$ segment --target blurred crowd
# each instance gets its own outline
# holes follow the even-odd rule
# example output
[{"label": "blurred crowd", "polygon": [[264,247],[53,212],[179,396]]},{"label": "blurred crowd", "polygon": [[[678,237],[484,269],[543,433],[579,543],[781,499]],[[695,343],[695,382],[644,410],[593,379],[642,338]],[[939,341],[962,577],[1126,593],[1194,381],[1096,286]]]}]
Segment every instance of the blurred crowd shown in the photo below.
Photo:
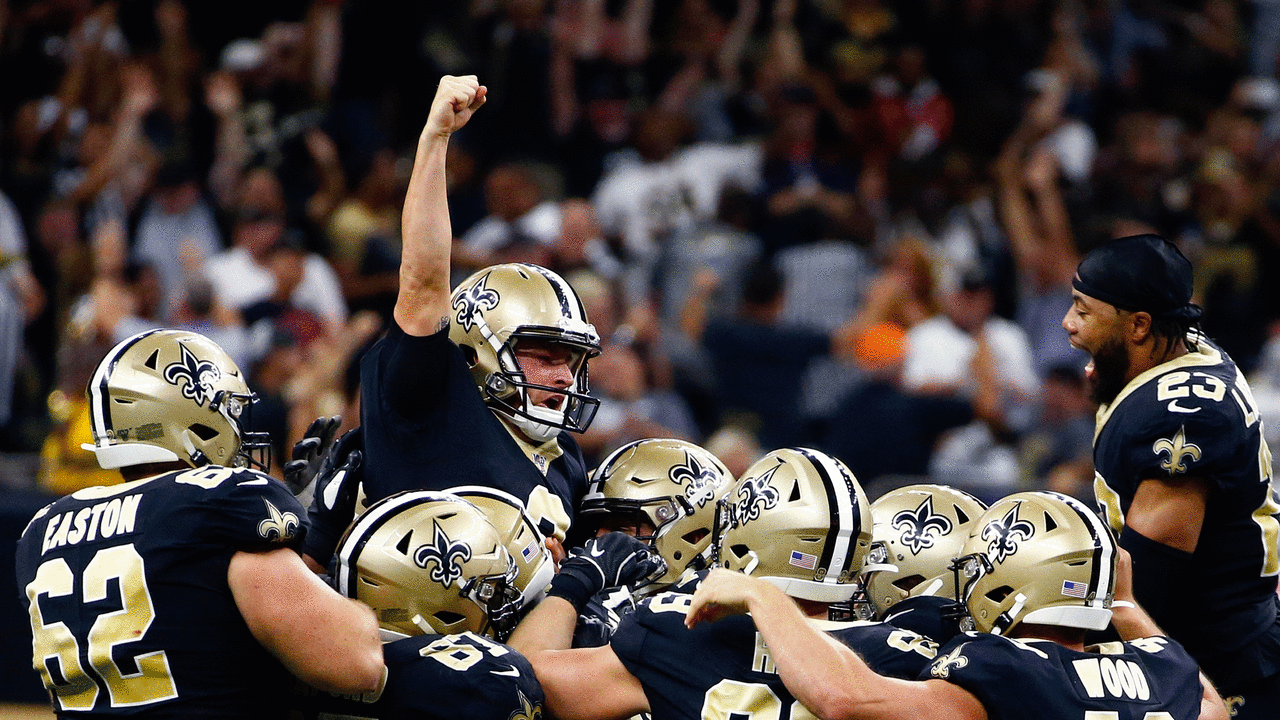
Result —
[{"label": "blurred crowd", "polygon": [[1088,357],[1068,346],[1061,324],[1078,255],[1111,237],[1154,231],[1174,240],[1193,261],[1204,326],[1248,375],[1273,432],[1280,418],[1280,0],[476,0],[452,2],[344,1],[0,0],[0,383],[0,453],[40,454],[36,477],[4,479],[58,493],[113,480],[79,444],[90,441],[84,390],[95,364],[114,343],[150,326],[189,327],[210,336],[235,358],[259,396],[251,422],[274,436],[277,465],[315,416],[338,414],[357,422],[357,360],[388,321],[398,282],[400,212],[417,137],[441,74],[475,74],[489,89],[489,107],[453,139],[448,166],[456,280],[492,262],[529,261],[557,270],[579,292],[605,344],[590,373],[601,411],[581,442],[590,464],[637,437],[680,437],[706,446],[738,474],[767,449],[804,444],[844,459],[871,493],[926,477],[992,499],[1016,490],[1051,488],[1091,498],[1093,410],[1082,372]]}]

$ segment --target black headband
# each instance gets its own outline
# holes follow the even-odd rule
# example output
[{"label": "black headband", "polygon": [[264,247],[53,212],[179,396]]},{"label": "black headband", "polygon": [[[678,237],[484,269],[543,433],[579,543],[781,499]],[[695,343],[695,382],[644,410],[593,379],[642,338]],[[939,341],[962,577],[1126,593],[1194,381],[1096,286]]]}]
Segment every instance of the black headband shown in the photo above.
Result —
[{"label": "black headband", "polygon": [[1192,323],[1200,318],[1202,310],[1191,302],[1193,279],[1192,264],[1173,243],[1158,235],[1144,234],[1113,240],[1091,251],[1080,263],[1072,285],[1079,292],[1129,312],[1144,311],[1159,319],[1176,319]]}]

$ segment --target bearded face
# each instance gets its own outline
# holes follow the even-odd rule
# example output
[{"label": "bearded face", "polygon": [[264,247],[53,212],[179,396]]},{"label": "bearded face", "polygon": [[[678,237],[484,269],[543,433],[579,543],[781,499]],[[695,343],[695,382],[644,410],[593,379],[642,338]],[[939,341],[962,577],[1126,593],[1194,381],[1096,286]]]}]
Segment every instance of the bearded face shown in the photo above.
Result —
[{"label": "bearded face", "polygon": [[1093,353],[1092,371],[1087,374],[1090,390],[1090,399],[1095,403],[1101,405],[1111,403],[1125,386],[1130,357],[1129,350],[1122,337],[1117,334],[1110,337]]}]

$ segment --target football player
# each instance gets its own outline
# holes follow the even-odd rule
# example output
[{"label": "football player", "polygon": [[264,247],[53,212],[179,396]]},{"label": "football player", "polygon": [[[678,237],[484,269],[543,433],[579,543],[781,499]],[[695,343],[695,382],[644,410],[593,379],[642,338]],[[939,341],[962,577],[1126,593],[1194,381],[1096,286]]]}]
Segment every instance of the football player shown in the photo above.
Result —
[{"label": "football player", "polygon": [[[1280,717],[1280,613],[1276,592],[1280,561],[1280,507],[1274,500],[1271,485],[1272,462],[1256,404],[1244,376],[1229,356],[1197,329],[1201,309],[1191,303],[1193,267],[1172,242],[1153,234],[1116,239],[1093,250],[1080,262],[1073,284],[1073,304],[1063,321],[1072,345],[1092,354],[1086,373],[1099,406],[1094,445],[1095,493],[1100,508],[1133,560],[1135,595],[1161,627],[1187,648],[1235,707],[1237,719]],[[1196,568],[1197,582],[1188,585],[1179,581],[1188,568]]]},{"label": "football player", "polygon": [[502,720],[514,717],[536,718],[542,712],[543,693],[526,658],[503,643],[524,601],[512,552],[520,553],[517,536],[503,537],[480,508],[456,495],[429,491],[406,491],[376,502],[351,527],[337,550],[335,582],[341,592],[374,608],[382,632],[388,675],[382,691],[358,696],[317,693],[301,687],[293,709],[302,717],[421,718],[468,718]]},{"label": "football player", "polygon": [[[443,77],[421,135],[404,207],[399,290],[390,329],[361,360],[361,435],[364,493],[373,501],[407,489],[447,489],[464,477],[466,483],[497,487],[521,499],[559,556],[576,507],[586,491],[587,472],[581,451],[569,433],[587,429],[599,403],[587,394],[587,360],[600,352],[600,340],[574,290],[556,273],[530,264],[504,264],[482,269],[450,291],[450,249],[452,240],[445,185],[445,161],[450,135],[463,128],[488,95],[474,76]],[[350,516],[329,518],[322,512],[305,548],[314,570],[323,571]]]},{"label": "football player", "polygon": [[[884,673],[912,678],[933,659],[937,645],[914,633],[881,623],[827,623],[829,604],[850,600],[859,589],[857,579],[871,542],[871,518],[866,496],[848,468],[836,459],[811,449],[789,448],[771,452],[748,469],[726,497],[723,505],[732,507],[733,525],[720,536],[720,559],[728,568],[755,576],[779,588],[803,607],[807,618],[832,631],[832,637],[849,644]],[[655,719],[740,716],[804,716],[776,672],[772,649],[765,644],[747,617],[689,630],[684,621],[693,596],[686,592],[663,592],[643,600],[632,614],[625,616],[607,647],[540,651],[528,654],[543,685],[551,714],[561,718],[607,718],[650,712]]]},{"label": "football player", "polygon": [[[735,478],[715,455],[687,440],[656,438],[629,442],[611,453],[593,472],[579,514],[587,533],[598,536],[613,531],[625,532],[650,545],[666,561],[667,574],[641,589],[638,597],[669,589],[682,578],[708,567],[717,502],[729,489]],[[634,597],[628,592],[617,590],[591,600],[579,621],[573,647],[605,645],[621,617],[634,609]]]},{"label": "football player", "polygon": [[[1141,608],[1133,604],[1127,580],[1117,585],[1118,546],[1102,520],[1081,502],[1057,493],[1025,492],[996,501],[974,525],[963,549],[963,595],[976,631],[954,637],[916,681],[878,675],[862,657],[810,628],[796,604],[767,582],[717,570],[700,585],[687,617],[690,626],[714,629],[738,613],[749,612],[787,688],[802,703],[822,718],[1008,720],[1035,717],[1044,720],[1078,720],[1082,718],[1191,718],[1225,720],[1228,710],[1190,656],[1177,642],[1164,636]],[[1084,632],[1106,628],[1110,621],[1127,641],[1084,647]],[[1114,591],[1124,602],[1111,603]]]},{"label": "football player", "polygon": [[33,634],[34,663],[59,712],[111,717],[149,711],[172,716],[280,717],[290,672],[316,688],[349,693],[376,691],[384,670],[375,617],[368,607],[338,595],[303,564],[297,550],[304,529],[302,508],[282,483],[246,466],[259,463],[254,452],[269,445],[265,435],[246,432],[248,408],[256,401],[235,363],[217,344],[194,332],[152,329],[121,342],[100,362],[88,386],[94,444],[88,446],[104,469],[118,469],[126,483],[80,490],[45,507],[31,521],[17,545],[16,568]]},{"label": "football player", "polygon": [[964,609],[956,597],[951,560],[959,556],[972,526],[986,509],[986,505],[969,493],[943,485],[919,484],[902,487],[884,494],[870,505],[874,522],[872,547],[868,558],[878,569],[864,574],[862,579],[871,617],[921,634],[943,645],[960,631],[959,621]]}]

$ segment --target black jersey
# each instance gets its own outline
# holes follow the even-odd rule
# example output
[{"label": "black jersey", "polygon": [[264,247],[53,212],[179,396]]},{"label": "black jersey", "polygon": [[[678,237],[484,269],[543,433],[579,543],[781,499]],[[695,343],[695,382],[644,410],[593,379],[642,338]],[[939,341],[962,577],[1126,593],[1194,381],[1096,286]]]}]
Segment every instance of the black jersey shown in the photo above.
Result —
[{"label": "black jersey", "polygon": [[544,694],[526,657],[509,647],[469,632],[455,635],[426,635],[403,638],[384,645],[384,659],[387,669],[386,683],[379,694],[353,697],[321,693],[301,686],[291,716],[301,720],[363,718],[378,720],[536,720],[543,715]]},{"label": "black jersey", "polygon": [[228,586],[228,566],[234,553],[296,546],[303,531],[302,508],[283,484],[256,471],[209,466],[107,487],[88,488],[61,499],[38,512],[18,542],[16,561],[17,584],[30,614],[34,639],[34,664],[62,710],[153,717],[238,717],[279,716],[275,703],[291,680],[281,664],[256,641],[240,614]]},{"label": "black jersey", "polygon": [[[504,423],[486,406],[459,347],[448,338],[447,328],[426,337],[409,336],[395,324],[361,360],[361,418],[364,448],[364,490],[371,502],[408,489],[444,490],[465,484],[497,488],[521,499],[544,535],[557,535],[563,540],[578,505],[586,491],[587,472],[580,448],[567,431],[557,436],[561,454],[553,459],[531,459],[513,438]],[[536,463],[545,464],[545,477]]]},{"label": "black jersey", "polygon": [[987,633],[966,633],[942,648],[940,654],[920,676],[921,680],[936,678],[951,682],[969,691],[983,704],[990,720],[1078,720],[1095,717],[1113,720],[1195,720],[1199,717],[1202,691],[1196,663],[1177,642],[1163,637],[1152,637],[1124,643],[1108,643],[1077,651],[1047,640],[1017,640]]},{"label": "black jersey", "polygon": [[[1228,669],[1221,665],[1243,646],[1276,624],[1276,576],[1280,569],[1277,541],[1280,536],[1280,509],[1271,498],[1271,456],[1262,434],[1262,423],[1246,380],[1228,356],[1207,340],[1198,337],[1198,350],[1149,370],[1129,383],[1112,403],[1099,409],[1094,451],[1095,492],[1105,517],[1119,534],[1139,483],[1145,479],[1191,477],[1207,480],[1210,488],[1202,530],[1191,566],[1175,594],[1157,598],[1138,597],[1162,629],[1185,646],[1217,684],[1263,677],[1264,670],[1253,668],[1254,678],[1242,678],[1252,671],[1235,663]],[[1280,668],[1280,655],[1270,665]]]},{"label": "black jersey", "polygon": [[[609,644],[624,665],[642,683],[654,719],[747,716],[794,718],[811,716],[786,689],[775,668],[768,649],[749,616],[733,616],[687,629],[684,622],[693,598],[691,594],[668,591],[644,600],[633,613],[625,616]],[[818,625],[858,652],[876,672],[894,677],[914,679],[933,658],[938,647],[922,636],[881,623],[823,623]]]}]

